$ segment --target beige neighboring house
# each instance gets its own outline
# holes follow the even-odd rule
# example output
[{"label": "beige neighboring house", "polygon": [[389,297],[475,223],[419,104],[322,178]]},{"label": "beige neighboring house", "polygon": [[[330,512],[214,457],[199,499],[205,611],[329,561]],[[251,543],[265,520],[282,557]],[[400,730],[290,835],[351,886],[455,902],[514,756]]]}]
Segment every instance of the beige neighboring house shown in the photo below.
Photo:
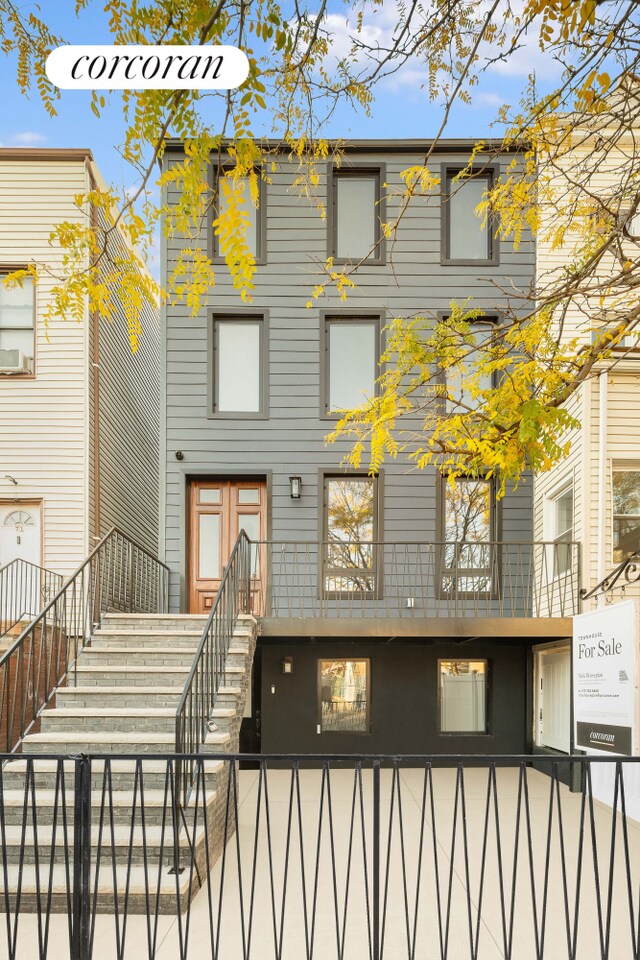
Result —
[{"label": "beige neighboring house", "polygon": [[[115,320],[96,320],[86,307],[83,322],[56,319],[45,328],[44,317],[54,280],[46,271],[58,272],[62,252],[49,242],[53,228],[62,221],[82,221],[85,215],[73,199],[102,183],[89,149],[4,149],[0,150],[0,270],[2,274],[34,262],[40,266],[38,281],[10,291],[0,284],[0,568],[18,556],[66,576],[76,568],[101,536],[114,524],[153,553],[157,552],[158,520],[159,313],[150,308],[142,319],[144,334],[137,354],[130,351],[125,319],[115,291]],[[116,232],[112,241],[120,246],[125,240]]]},{"label": "beige neighboring house", "polygon": [[[583,588],[588,592],[640,546],[640,340],[632,334],[613,351],[612,357],[602,364],[569,401],[568,408],[582,426],[567,435],[571,442],[570,454],[550,472],[536,477],[534,487],[534,539],[549,541],[578,541],[581,545],[581,564],[576,573]],[[571,648],[568,641],[538,646],[535,651],[534,676],[534,742],[540,749],[570,751]],[[589,188],[592,195],[606,201],[626,171],[637,165],[637,148],[632,131],[620,140],[605,162],[598,150],[598,137],[607,133],[602,128],[577,138],[567,162],[591,171]],[[576,236],[568,236],[562,246],[554,249],[541,231],[537,244],[537,284],[551,283],[572,260]],[[562,336],[588,344],[596,334],[591,328],[598,305],[576,301],[568,311]],[[631,234],[640,233],[640,219],[624,209],[619,212]],[[557,573],[549,563],[544,571],[537,571],[539,579],[552,582]],[[626,588],[626,597],[640,596],[638,586]],[[584,611],[597,606],[595,598],[584,602]],[[639,249],[630,242],[629,256],[636,259]],[[547,224],[559,213],[550,206]],[[622,592],[616,591],[612,599],[623,599]],[[601,268],[606,271],[612,267],[610,261]]]}]

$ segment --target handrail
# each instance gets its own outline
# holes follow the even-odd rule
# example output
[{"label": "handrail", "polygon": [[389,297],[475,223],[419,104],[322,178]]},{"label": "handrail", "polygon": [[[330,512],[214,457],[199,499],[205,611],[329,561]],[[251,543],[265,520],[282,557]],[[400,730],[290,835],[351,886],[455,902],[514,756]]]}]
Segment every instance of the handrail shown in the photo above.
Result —
[{"label": "handrail", "polygon": [[197,753],[205,740],[209,729],[210,714],[227,669],[227,656],[238,614],[249,612],[251,597],[252,545],[245,531],[241,530],[232,551],[199,643],[176,710],[175,719],[175,751],[180,759],[176,764],[176,796],[184,809],[187,805],[192,784],[193,761],[186,761],[188,768],[186,777],[183,760],[184,755]]},{"label": "handrail", "polygon": [[9,752],[23,738],[72,668],[75,672],[78,654],[88,642],[105,612],[140,613],[163,612],[167,610],[169,568],[117,528],[112,527],[38,615],[22,632],[0,658],[0,745]]},{"label": "handrail", "polygon": [[22,558],[16,558],[0,568],[0,638],[4,636],[26,616],[31,619],[39,614],[44,605],[50,598],[52,592],[57,593],[64,582],[64,576]]},{"label": "handrail", "polygon": [[[640,551],[636,551],[616,566],[611,572],[589,591],[584,588],[580,591],[580,598],[584,601],[598,595],[605,595],[617,588],[623,590],[629,586],[640,582]],[[619,585],[618,581],[624,577],[624,582]]]}]

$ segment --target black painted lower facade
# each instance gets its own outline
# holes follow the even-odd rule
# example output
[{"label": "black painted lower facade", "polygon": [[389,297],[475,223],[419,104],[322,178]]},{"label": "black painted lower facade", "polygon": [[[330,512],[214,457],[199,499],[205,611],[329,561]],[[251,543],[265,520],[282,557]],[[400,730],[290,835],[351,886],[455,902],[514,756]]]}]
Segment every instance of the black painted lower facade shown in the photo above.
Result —
[{"label": "black painted lower facade", "polygon": [[[320,640],[280,641],[272,638],[259,644],[255,663],[252,720],[245,724],[245,749],[267,753],[336,754],[371,753],[396,754],[521,754],[531,750],[531,644],[527,638],[450,640]],[[472,661],[475,669],[487,672],[482,682],[484,732],[447,732],[443,730],[442,671]],[[337,672],[344,672],[343,662],[349,661],[351,672],[365,660],[368,677],[366,709],[347,693],[345,710],[353,717],[359,717],[353,725],[360,730],[326,729],[323,703],[331,692],[321,671],[329,661],[338,662]],[[334,696],[333,700],[344,702],[345,697]]]}]

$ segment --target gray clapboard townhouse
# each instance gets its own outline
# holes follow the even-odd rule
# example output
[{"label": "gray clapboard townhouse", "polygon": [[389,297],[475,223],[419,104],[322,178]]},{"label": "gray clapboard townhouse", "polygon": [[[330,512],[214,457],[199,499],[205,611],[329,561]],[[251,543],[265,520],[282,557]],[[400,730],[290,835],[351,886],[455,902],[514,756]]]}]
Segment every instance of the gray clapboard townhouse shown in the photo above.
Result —
[{"label": "gray clapboard townhouse", "polygon": [[[171,570],[171,611],[196,614],[209,612],[238,533],[243,529],[253,542],[252,594],[259,630],[250,701],[243,725],[244,747],[253,751],[315,753],[521,753],[546,746],[533,740],[533,662],[535,651],[571,636],[571,616],[577,612],[577,553],[573,544],[534,542],[531,479],[498,500],[491,480],[463,478],[454,490],[436,470],[415,471],[399,460],[387,463],[376,477],[341,467],[348,441],[326,445],[337,409],[354,406],[374,390],[387,321],[397,315],[446,315],[452,300],[467,300],[487,311],[477,337],[490,336],[510,289],[529,288],[536,263],[532,239],[515,248],[483,225],[474,212],[486,186],[513,158],[505,154],[486,163],[480,176],[451,191],[451,180],[467,162],[473,141],[441,141],[432,152],[431,165],[442,178],[442,197],[412,202],[399,227],[393,249],[381,243],[360,271],[345,303],[333,291],[307,308],[319,263],[332,255],[337,263],[360,261],[379,236],[381,220],[392,220],[399,204],[402,170],[421,163],[431,144],[426,141],[355,141],[340,166],[327,162],[318,191],[329,213],[325,221],[294,186],[295,166],[273,143],[275,169],[262,179],[258,212],[249,204],[249,236],[258,264],[252,304],[243,305],[222,265],[210,303],[195,316],[183,305],[165,308],[161,445],[165,461],[161,524],[165,559]],[[165,241],[164,270],[169,272],[182,244],[178,236]],[[222,264],[209,216],[201,240]],[[171,141],[164,160],[167,165],[183,160],[182,144]],[[226,167],[216,159],[210,173],[215,198]]]}]

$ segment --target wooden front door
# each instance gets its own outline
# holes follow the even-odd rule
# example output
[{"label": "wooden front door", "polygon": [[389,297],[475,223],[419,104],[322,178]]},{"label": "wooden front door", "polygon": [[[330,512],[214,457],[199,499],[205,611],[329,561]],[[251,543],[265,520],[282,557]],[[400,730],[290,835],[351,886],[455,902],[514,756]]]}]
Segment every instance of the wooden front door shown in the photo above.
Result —
[{"label": "wooden front door", "polygon": [[240,530],[244,530],[252,541],[266,540],[266,483],[259,480],[193,480],[190,484],[190,548],[189,557],[190,613],[209,613],[218,590],[223,573]]}]

